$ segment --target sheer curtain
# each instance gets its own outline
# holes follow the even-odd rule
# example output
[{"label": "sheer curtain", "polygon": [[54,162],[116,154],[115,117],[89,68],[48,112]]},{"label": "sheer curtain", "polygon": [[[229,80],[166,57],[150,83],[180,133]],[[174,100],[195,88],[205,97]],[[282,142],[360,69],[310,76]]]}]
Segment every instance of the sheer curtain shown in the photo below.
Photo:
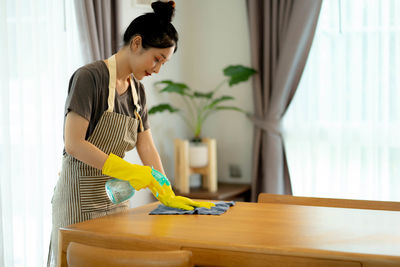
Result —
[{"label": "sheer curtain", "polygon": [[0,72],[0,193],[0,266],[44,266],[46,262],[51,228],[51,199],[61,161],[63,142],[62,138],[63,116],[63,109],[69,78],[75,68],[80,65],[80,54],[72,5],[72,1],[56,0],[1,0],[0,5],[0,57],[2,61]]},{"label": "sheer curtain", "polygon": [[375,0],[354,0],[350,1],[324,0],[314,41],[306,67],[297,92],[284,120],[284,135],[294,195],[400,201],[400,1],[394,0],[379,1]]}]

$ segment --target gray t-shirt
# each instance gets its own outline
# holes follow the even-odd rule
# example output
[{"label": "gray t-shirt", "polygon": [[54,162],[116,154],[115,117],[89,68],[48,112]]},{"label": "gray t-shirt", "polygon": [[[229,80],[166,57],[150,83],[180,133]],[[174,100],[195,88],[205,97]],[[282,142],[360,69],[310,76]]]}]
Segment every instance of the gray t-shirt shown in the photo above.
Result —
[{"label": "gray t-shirt", "polygon": [[[69,83],[68,94],[65,105],[64,120],[64,126],[67,113],[72,111],[87,119],[89,123],[85,139],[86,141],[94,130],[103,113],[108,109],[108,96],[109,74],[108,69],[104,61],[96,61],[96,62],[86,65],[78,69],[72,76]],[[114,112],[126,115],[131,117],[135,117],[134,112],[136,108],[133,101],[130,85],[124,94],[120,95],[116,92],[115,99]],[[132,82],[136,88],[138,99],[138,103],[141,108],[139,113],[143,123],[144,130],[149,129],[148,115],[144,87],[139,81],[135,80]],[[138,132],[140,132],[140,127],[138,123]]]}]

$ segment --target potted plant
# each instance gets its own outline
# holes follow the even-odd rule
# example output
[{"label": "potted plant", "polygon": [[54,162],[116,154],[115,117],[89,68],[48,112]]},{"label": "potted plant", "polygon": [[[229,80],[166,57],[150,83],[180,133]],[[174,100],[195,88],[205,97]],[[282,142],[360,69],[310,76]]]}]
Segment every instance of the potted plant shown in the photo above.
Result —
[{"label": "potted plant", "polygon": [[[212,90],[208,92],[200,92],[194,90],[184,83],[180,83],[169,80],[163,80],[156,83],[156,87],[161,87],[160,93],[174,93],[180,96],[185,104],[184,109],[179,109],[167,103],[162,103],[156,106],[154,106],[149,110],[149,114],[153,114],[166,111],[179,114],[193,133],[192,144],[190,149],[192,153],[195,149],[197,152],[189,154],[201,155],[198,150],[202,149],[201,138],[202,127],[209,116],[221,110],[231,110],[240,112],[246,114],[246,112],[240,108],[232,105],[225,105],[225,102],[234,100],[233,96],[226,94],[217,94],[223,87],[227,83],[229,87],[231,87],[247,80],[257,72],[253,69],[242,65],[232,65],[225,68],[223,71],[225,78]],[[200,167],[204,163],[193,163],[193,157],[190,158],[191,166],[196,167]]]}]

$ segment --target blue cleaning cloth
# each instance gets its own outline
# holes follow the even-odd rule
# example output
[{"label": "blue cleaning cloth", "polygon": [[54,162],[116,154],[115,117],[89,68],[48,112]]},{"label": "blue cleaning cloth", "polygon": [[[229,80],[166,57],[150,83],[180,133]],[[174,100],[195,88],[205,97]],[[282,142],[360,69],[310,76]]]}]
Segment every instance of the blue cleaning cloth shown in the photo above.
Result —
[{"label": "blue cleaning cloth", "polygon": [[235,205],[235,201],[231,201],[227,202],[220,201],[220,202],[213,203],[216,205],[210,209],[204,208],[196,208],[193,210],[183,210],[181,209],[168,207],[162,204],[161,204],[155,209],[153,210],[148,214],[153,215],[167,215],[182,214],[186,214],[193,215],[191,214],[208,215],[219,215],[225,213],[230,207]]}]

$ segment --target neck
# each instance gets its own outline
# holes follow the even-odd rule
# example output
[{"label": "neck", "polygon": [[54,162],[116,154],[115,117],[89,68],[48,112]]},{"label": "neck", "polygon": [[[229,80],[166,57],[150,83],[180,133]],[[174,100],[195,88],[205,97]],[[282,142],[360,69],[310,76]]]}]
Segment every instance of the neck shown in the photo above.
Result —
[{"label": "neck", "polygon": [[128,60],[128,52],[126,48],[125,47],[121,49],[116,53],[116,76],[117,80],[124,81],[125,81],[130,77],[128,76],[132,73],[130,67]]}]

